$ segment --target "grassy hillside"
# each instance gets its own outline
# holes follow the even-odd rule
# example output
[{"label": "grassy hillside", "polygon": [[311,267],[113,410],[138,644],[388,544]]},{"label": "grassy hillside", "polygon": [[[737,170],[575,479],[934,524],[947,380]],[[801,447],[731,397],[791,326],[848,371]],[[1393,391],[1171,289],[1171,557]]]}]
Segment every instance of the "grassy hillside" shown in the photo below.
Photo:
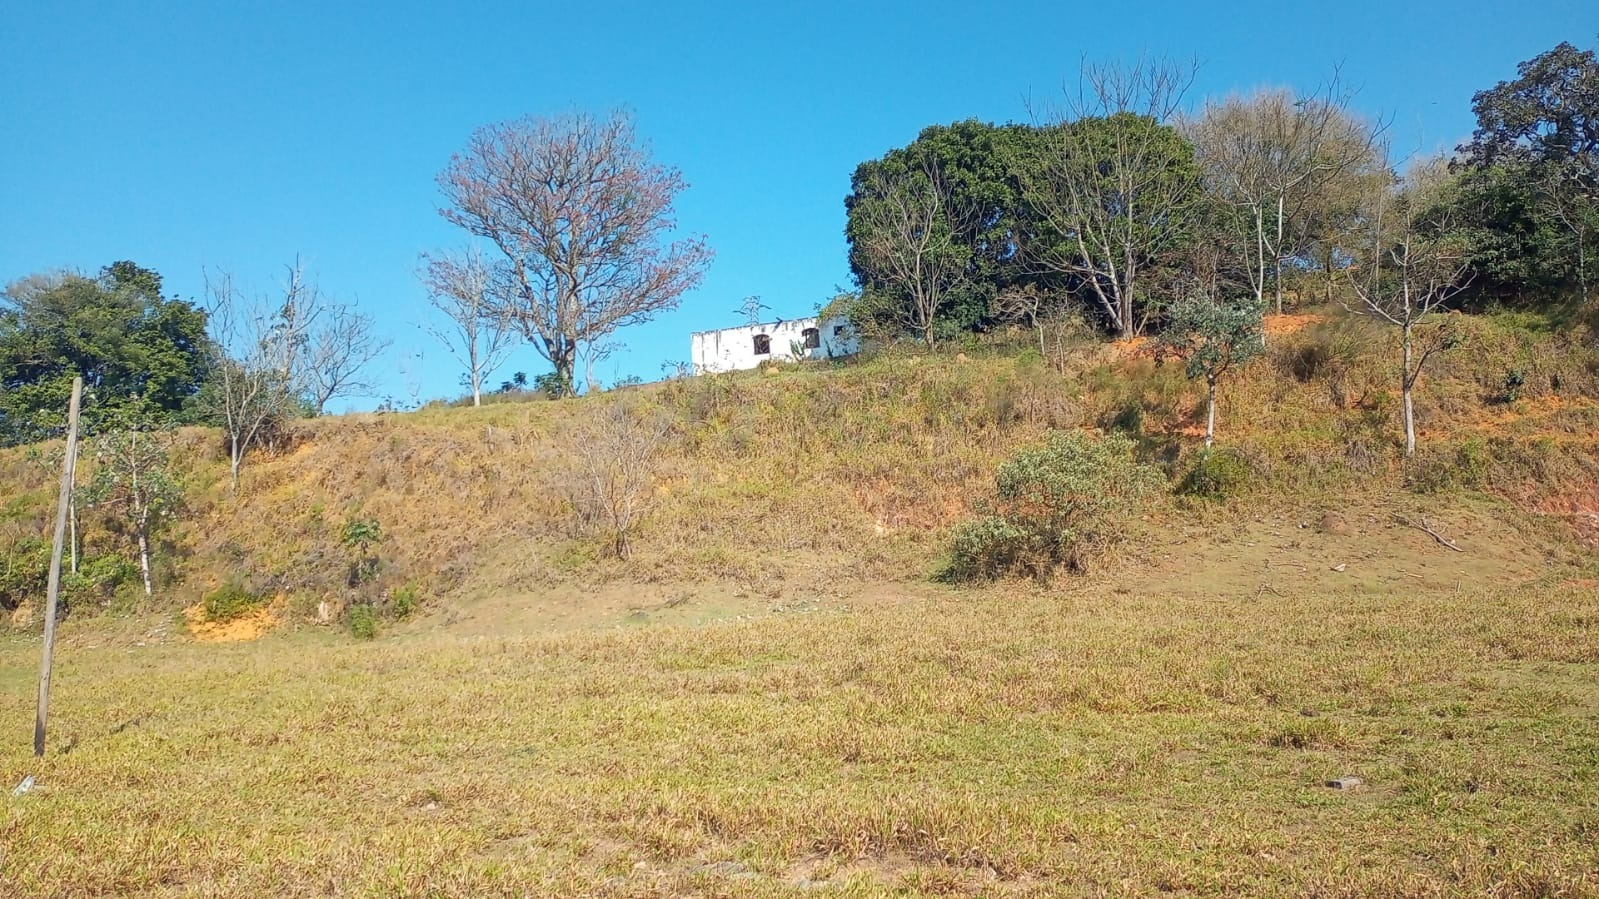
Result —
[{"label": "grassy hillside", "polygon": [[[1197,446],[1201,391],[1174,365],[1158,366],[1149,345],[1070,344],[1045,359],[1019,335],[1020,347],[998,340],[935,356],[891,352],[864,364],[825,368],[786,368],[670,382],[572,401],[429,409],[402,415],[360,415],[298,422],[272,451],[250,459],[239,495],[228,491],[216,434],[187,432],[180,450],[190,497],[170,544],[159,609],[183,605],[230,578],[286,598],[292,621],[343,595],[350,557],[338,539],[345,521],[374,518],[382,527],[380,586],[391,590],[410,584],[430,599],[492,596],[601,582],[664,584],[720,581],[768,591],[870,580],[919,581],[936,568],[951,525],[969,516],[989,489],[996,464],[1053,428],[1122,428],[1138,435],[1143,453],[1179,481]],[[1150,531],[1186,516],[1244,514],[1251,508],[1334,506],[1346,497],[1434,491],[1486,491],[1520,508],[1590,528],[1599,479],[1599,356],[1568,331],[1553,332],[1540,320],[1505,317],[1466,318],[1464,347],[1439,357],[1418,391],[1423,450],[1404,464],[1397,450],[1394,334],[1342,314],[1273,320],[1270,353],[1223,386],[1219,444],[1245,461],[1250,475],[1228,503],[1198,511],[1159,506]],[[583,428],[615,403],[664,418],[670,429],[654,474],[652,504],[628,564],[609,559],[605,540],[577,532],[564,486],[574,458],[584,452]],[[0,484],[6,485],[0,542],[46,534],[54,482],[37,449],[0,452]],[[86,523],[85,552],[110,551],[121,545],[91,514]]]},{"label": "grassy hillside", "polygon": [[[862,364],[689,379],[588,398],[303,421],[251,464],[235,497],[213,432],[182,435],[188,507],[171,535],[164,589],[152,604],[127,594],[81,604],[61,628],[50,750],[41,762],[29,754],[37,617],[0,639],[0,783],[36,775],[32,792],[0,795],[0,893],[9,896],[564,896],[1599,895],[1599,569],[1593,553],[1599,366],[1583,335],[1516,318],[1464,319],[1468,347],[1443,356],[1418,393],[1424,451],[1408,463],[1398,453],[1391,336],[1355,318],[1273,319],[1270,353],[1224,387],[1220,441],[1245,473],[1220,501],[1163,493],[1086,577],[956,588],[933,584],[952,526],[980,510],[999,463],[1055,428],[1122,429],[1175,488],[1195,461],[1199,391],[1143,344],[1063,343],[1045,358],[1020,334],[931,355],[888,353]],[[574,524],[566,472],[590,447],[587,428],[618,403],[668,425],[647,517],[625,563]],[[345,523],[379,522],[377,589],[421,597],[420,611],[367,643],[310,623],[351,596]],[[48,447],[0,452],[0,548],[45,532],[53,488]],[[172,613],[229,579],[277,598],[267,611],[220,625]],[[92,513],[85,519],[87,555],[114,549],[114,537]]]}]

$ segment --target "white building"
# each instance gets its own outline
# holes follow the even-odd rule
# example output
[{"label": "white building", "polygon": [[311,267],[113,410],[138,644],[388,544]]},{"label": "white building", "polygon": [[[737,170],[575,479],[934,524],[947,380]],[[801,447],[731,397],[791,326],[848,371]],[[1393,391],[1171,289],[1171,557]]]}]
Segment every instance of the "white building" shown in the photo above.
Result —
[{"label": "white building", "polygon": [[691,360],[695,374],[722,372],[754,368],[764,361],[793,361],[801,359],[828,359],[854,355],[860,348],[859,336],[844,316],[835,316],[819,322],[815,317],[693,333],[691,339]]}]

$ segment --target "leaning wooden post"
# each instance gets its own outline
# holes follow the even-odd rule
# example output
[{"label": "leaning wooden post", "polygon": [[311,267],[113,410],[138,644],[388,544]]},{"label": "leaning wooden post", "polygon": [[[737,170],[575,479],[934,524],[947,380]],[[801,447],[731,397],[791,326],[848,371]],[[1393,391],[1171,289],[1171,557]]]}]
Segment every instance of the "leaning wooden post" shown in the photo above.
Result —
[{"label": "leaning wooden post", "polygon": [[34,750],[36,757],[42,757],[44,752],[49,705],[52,660],[60,582],[61,565],[69,507],[71,503],[75,477],[75,465],[82,383],[81,376],[74,379],[69,411],[67,438],[51,562],[49,571],[45,614],[43,647],[34,738]]}]

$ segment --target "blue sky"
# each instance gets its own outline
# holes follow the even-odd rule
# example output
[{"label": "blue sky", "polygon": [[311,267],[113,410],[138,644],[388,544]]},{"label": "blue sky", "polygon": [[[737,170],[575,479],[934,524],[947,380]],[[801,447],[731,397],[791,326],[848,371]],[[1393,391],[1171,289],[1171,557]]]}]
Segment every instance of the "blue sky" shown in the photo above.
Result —
[{"label": "blue sky", "polygon": [[[707,235],[718,256],[703,284],[673,313],[619,334],[627,349],[596,369],[600,378],[659,377],[662,362],[688,358],[688,332],[734,324],[740,298],[758,293],[778,317],[805,316],[847,281],[842,200],[854,165],[910,141],[923,126],[966,118],[1026,121],[1028,96],[1047,100],[1074,79],[1080,62],[1164,54],[1200,60],[1193,100],[1265,84],[1313,90],[1339,64],[1363,113],[1390,116],[1396,151],[1445,150],[1470,134],[1470,95],[1514,74],[1514,65],[1565,40],[1594,47],[1599,15],[1591,0],[1503,3],[1043,3],[524,3],[500,3],[8,3],[0,27],[0,280],[61,267],[91,270],[124,257],[160,271],[171,291],[198,298],[204,268],[227,269],[255,293],[277,289],[286,263],[300,256],[325,290],[374,314],[395,348],[381,363],[382,393],[409,398],[401,361],[427,397],[459,394],[457,365],[416,324],[430,312],[414,275],[417,253],[459,243],[464,236],[439,218],[435,176],[477,125],[521,116],[628,107],[658,160],[679,168],[691,186],[676,205],[682,227]],[[547,369],[531,349],[522,349],[503,371]]]}]

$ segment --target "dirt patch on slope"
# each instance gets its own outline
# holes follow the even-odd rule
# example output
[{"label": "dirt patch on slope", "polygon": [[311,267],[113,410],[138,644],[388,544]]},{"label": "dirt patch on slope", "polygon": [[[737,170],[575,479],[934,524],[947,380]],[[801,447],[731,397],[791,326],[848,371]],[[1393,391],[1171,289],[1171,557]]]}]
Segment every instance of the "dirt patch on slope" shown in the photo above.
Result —
[{"label": "dirt patch on slope", "polygon": [[189,631],[197,642],[209,643],[251,641],[262,637],[276,626],[279,619],[272,607],[264,607],[224,622],[215,622],[208,619],[202,604],[196,604],[184,609],[184,615]]}]

